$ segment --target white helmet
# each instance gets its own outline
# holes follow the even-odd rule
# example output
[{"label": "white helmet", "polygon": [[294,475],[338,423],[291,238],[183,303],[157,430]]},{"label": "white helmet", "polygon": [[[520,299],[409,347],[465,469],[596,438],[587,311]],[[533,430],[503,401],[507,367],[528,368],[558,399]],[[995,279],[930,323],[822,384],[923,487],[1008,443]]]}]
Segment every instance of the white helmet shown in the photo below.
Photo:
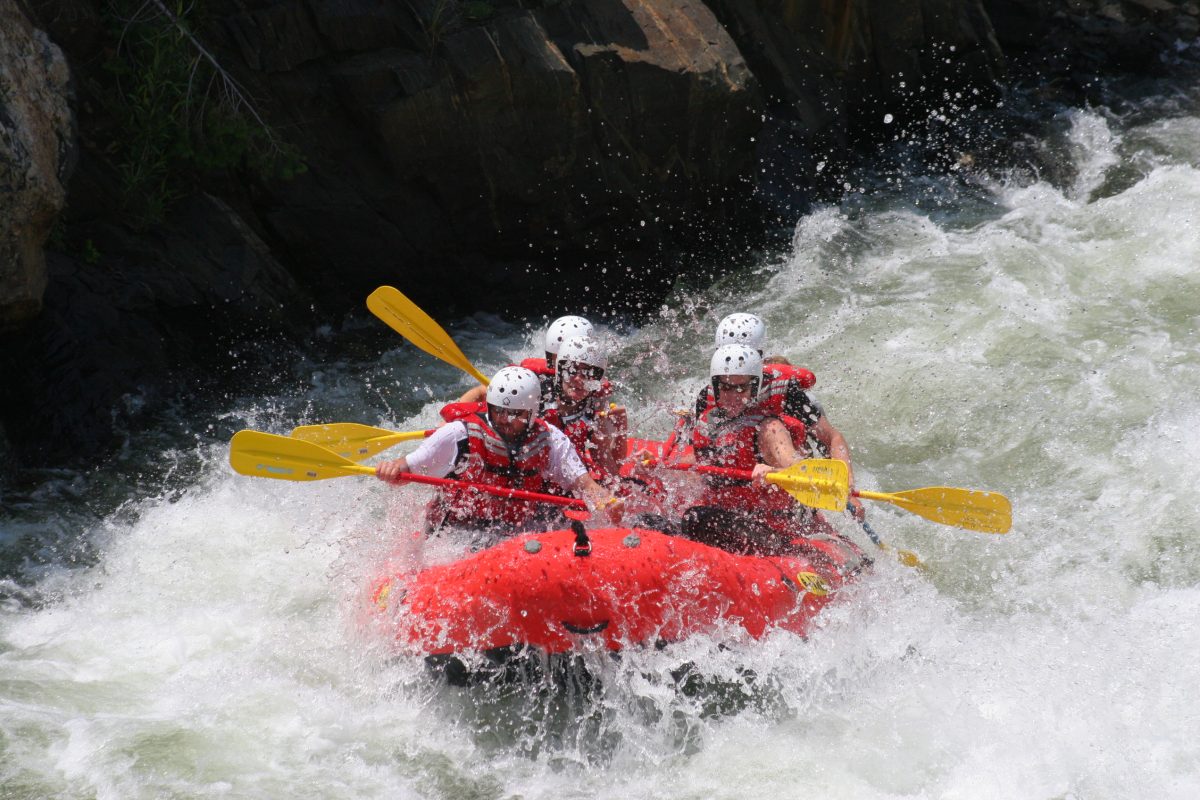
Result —
[{"label": "white helmet", "polygon": [[717,328],[715,339],[715,347],[731,344],[742,344],[759,351],[763,350],[766,336],[766,327],[764,322],[756,315],[745,313],[733,313],[722,319]]},{"label": "white helmet", "polygon": [[717,348],[710,361],[710,377],[715,378],[719,376],[742,375],[758,379],[762,377],[762,358],[758,351],[748,346],[737,344],[729,344]]},{"label": "white helmet", "polygon": [[589,336],[593,330],[592,324],[583,317],[568,315],[557,319],[549,326],[545,338],[545,351],[557,356],[563,343],[570,338],[580,336]]},{"label": "white helmet", "polygon": [[557,355],[559,367],[566,362],[585,365],[603,370],[607,368],[608,362],[607,355],[600,341],[589,336],[572,336],[564,341]]},{"label": "white helmet", "polygon": [[710,375],[715,398],[719,396],[720,377],[729,376],[748,376],[752,379],[749,382],[750,397],[756,397],[762,378],[762,358],[758,351],[744,345],[732,344],[718,347],[710,360]]},{"label": "white helmet", "polygon": [[529,369],[509,366],[499,370],[492,379],[488,386],[486,397],[487,404],[510,410],[528,410],[535,413],[539,410],[541,401],[541,386],[537,375]]}]

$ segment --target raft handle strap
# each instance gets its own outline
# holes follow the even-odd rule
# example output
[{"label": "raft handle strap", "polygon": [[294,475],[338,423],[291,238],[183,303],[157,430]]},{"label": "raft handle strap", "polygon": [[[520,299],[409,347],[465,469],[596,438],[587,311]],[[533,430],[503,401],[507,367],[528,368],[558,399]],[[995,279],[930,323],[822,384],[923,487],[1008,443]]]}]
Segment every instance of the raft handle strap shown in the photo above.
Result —
[{"label": "raft handle strap", "polygon": [[571,530],[575,534],[574,555],[578,557],[585,557],[590,555],[591,551],[591,543],[581,520],[571,520]]}]

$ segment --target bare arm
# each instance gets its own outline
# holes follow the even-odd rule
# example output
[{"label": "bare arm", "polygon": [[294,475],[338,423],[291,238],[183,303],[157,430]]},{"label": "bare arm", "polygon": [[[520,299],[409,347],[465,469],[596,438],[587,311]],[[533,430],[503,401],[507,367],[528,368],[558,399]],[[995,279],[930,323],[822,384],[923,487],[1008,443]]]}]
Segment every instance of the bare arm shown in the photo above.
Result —
[{"label": "bare arm", "polygon": [[596,459],[600,467],[608,474],[618,474],[627,448],[627,417],[625,408],[612,404],[608,409],[602,412],[595,429],[594,440],[596,447]]},{"label": "bare arm", "polygon": [[824,446],[830,457],[845,462],[852,472],[852,467],[849,448],[843,435],[829,421],[828,417],[823,415],[816,424],[809,428],[810,433]]},{"label": "bare arm", "polygon": [[[840,431],[830,423],[827,416],[822,415],[816,424],[809,428],[810,433],[821,443],[829,454],[831,458],[842,461],[847,465],[851,491],[855,486],[849,447]],[[865,516],[865,509],[858,498],[850,497],[848,503],[857,519],[862,520]]]},{"label": "bare arm", "polygon": [[416,450],[406,456],[379,464],[376,473],[377,477],[387,482],[398,483],[397,478],[401,475],[411,472],[438,477],[444,477],[451,472],[458,454],[458,444],[466,435],[466,430],[462,422],[454,422],[441,427],[431,436],[423,441]]},{"label": "bare arm", "polygon": [[486,399],[487,388],[482,385],[476,385],[462,394],[457,402],[468,403],[483,403]]},{"label": "bare arm", "polygon": [[792,441],[790,433],[781,421],[777,419],[771,418],[760,423],[758,434],[758,443],[761,456],[766,466],[779,469],[788,467],[796,460],[797,454]]}]

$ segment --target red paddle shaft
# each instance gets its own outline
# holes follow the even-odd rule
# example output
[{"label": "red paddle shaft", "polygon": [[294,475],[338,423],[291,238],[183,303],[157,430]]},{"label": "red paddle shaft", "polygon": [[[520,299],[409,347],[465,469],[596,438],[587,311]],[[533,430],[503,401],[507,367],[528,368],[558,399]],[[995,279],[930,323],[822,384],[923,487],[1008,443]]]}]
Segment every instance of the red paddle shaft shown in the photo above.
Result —
[{"label": "red paddle shaft", "polygon": [[503,498],[547,503],[567,507],[588,508],[582,500],[532,492],[524,490],[500,487],[460,480],[419,475],[411,473],[403,473],[396,476],[396,481],[419,483],[438,486],[466,488]]}]

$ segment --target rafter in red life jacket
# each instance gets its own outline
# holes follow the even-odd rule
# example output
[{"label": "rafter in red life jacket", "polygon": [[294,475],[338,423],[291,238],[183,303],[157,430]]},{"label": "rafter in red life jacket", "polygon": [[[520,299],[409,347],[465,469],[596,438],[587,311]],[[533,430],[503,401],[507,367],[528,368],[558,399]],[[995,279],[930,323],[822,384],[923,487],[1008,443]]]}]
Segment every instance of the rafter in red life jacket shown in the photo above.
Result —
[{"label": "rafter in red life jacket", "polygon": [[[749,471],[762,461],[758,440],[759,426],[771,416],[756,408],[744,412],[731,419],[720,419],[715,411],[706,412],[698,418],[691,432],[691,443],[698,464]],[[706,487],[702,504],[750,512],[768,517],[789,515],[797,509],[796,501],[779,487],[769,484],[750,483],[713,476],[705,476]],[[802,440],[804,435],[804,424],[795,419]]]},{"label": "rafter in red life jacket", "polygon": [[[546,421],[536,417],[530,422],[531,430],[515,447],[506,442],[491,426],[486,416],[486,404],[454,403],[442,408],[442,415],[449,422],[463,422],[468,436],[459,444],[459,455],[450,477],[465,481],[543,493],[553,488],[545,477],[550,461],[550,435]],[[500,498],[467,489],[450,489],[439,493],[430,507],[430,517],[460,525],[504,523],[518,527],[532,519],[539,507],[533,503]],[[468,410],[469,405],[478,407],[474,413]]]}]

